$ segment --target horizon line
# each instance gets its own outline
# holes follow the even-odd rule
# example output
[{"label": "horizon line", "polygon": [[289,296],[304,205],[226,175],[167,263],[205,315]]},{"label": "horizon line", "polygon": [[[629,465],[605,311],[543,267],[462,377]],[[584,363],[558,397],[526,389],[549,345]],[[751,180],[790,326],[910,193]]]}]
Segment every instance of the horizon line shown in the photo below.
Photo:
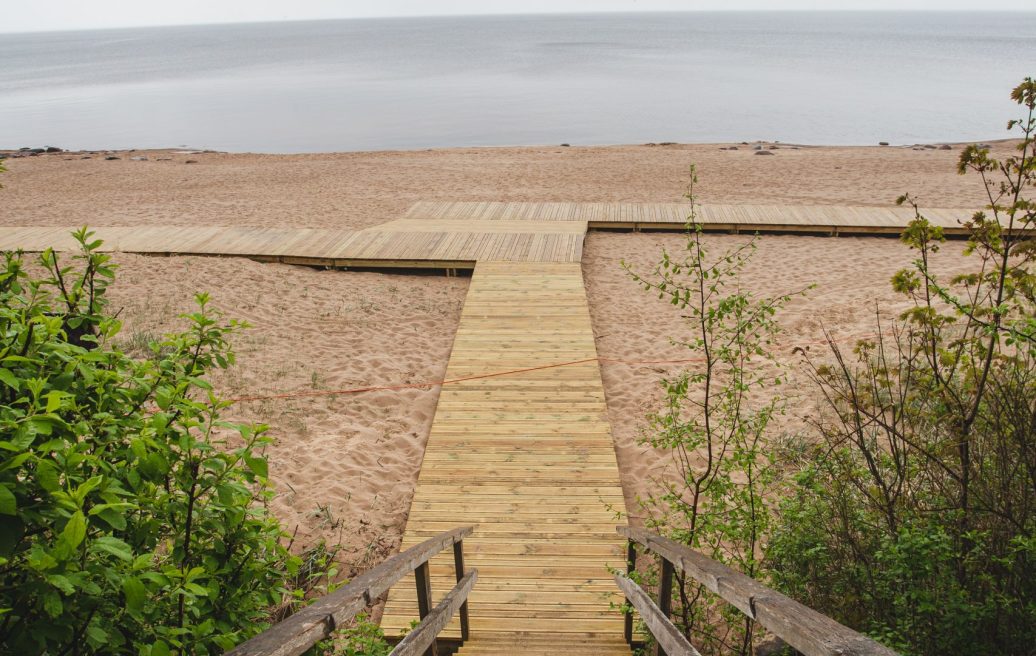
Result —
[{"label": "horizon line", "polygon": [[1036,9],[868,9],[849,8],[841,9],[697,9],[675,10],[668,9],[575,11],[543,12],[497,12],[475,13],[415,14],[372,16],[357,16],[215,21],[195,23],[164,23],[51,29],[47,28],[6,31],[0,31],[0,36],[73,32],[105,31],[241,25],[256,25],[288,23],[381,20],[482,18],[533,16],[575,16],[641,14],[706,14],[774,13],[791,14],[797,13],[838,14],[879,14],[883,13],[906,14],[976,14],[1012,13],[1021,14],[1036,13]]}]

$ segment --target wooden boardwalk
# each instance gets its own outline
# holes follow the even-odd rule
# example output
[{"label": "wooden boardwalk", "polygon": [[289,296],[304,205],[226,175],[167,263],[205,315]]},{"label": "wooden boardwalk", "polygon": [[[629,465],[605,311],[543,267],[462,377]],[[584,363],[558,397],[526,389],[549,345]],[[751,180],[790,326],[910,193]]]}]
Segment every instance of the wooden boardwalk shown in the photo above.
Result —
[{"label": "wooden boardwalk", "polygon": [[[240,256],[260,260],[341,268],[358,267],[399,267],[472,268],[478,260],[507,261],[580,262],[586,222],[496,221],[492,222],[450,221],[427,222],[402,219],[361,231],[314,229],[220,227],[92,227],[107,251],[162,255]],[[0,250],[41,251],[50,246],[58,250],[75,249],[75,244],[70,235],[72,227],[44,228],[0,227]]]},{"label": "wooden boardwalk", "polygon": [[[464,541],[469,565],[479,568],[479,580],[470,598],[471,636],[460,654],[630,654],[622,638],[623,618],[610,604],[622,601],[608,570],[624,563],[624,542],[613,530],[624,504],[580,266],[584,236],[588,229],[682,229],[690,207],[676,204],[556,203],[417,203],[405,218],[361,231],[220,227],[96,228],[106,250],[165,255],[183,254],[248,257],[260,260],[337,267],[475,268],[446,374],[451,379],[507,370],[522,370],[512,375],[472,380],[442,388],[404,538],[404,547],[460,525],[475,525],[474,535]],[[701,206],[698,217],[709,230],[898,234],[913,216],[908,210],[878,208],[739,206]],[[73,249],[68,228],[0,227],[0,250]],[[405,630],[418,615],[413,576],[392,590],[382,625],[390,636]],[[454,585],[452,554],[432,560],[432,585],[437,599]],[[927,216],[953,233],[970,213],[965,210],[936,210]],[[548,366],[577,360],[582,363],[558,368]],[[459,635],[456,620],[445,635]]]},{"label": "wooden boardwalk", "polygon": [[[549,262],[580,262],[584,236],[588,229],[640,230],[645,229],[682,230],[691,207],[687,204],[631,203],[569,203],[417,202],[404,218],[359,231],[294,228],[209,227],[94,227],[106,250],[159,255],[241,256],[259,260],[342,268],[359,267],[472,269],[477,261]],[[698,207],[698,219],[706,230],[737,232],[804,232],[826,234],[899,234],[913,217],[907,208],[816,206],[705,205]],[[75,247],[69,235],[73,227],[0,227],[0,250],[42,250],[48,247],[65,250]],[[971,216],[970,209],[937,209],[925,211],[927,218],[950,234],[965,233],[959,222]]]},{"label": "wooden boardwalk", "polygon": [[[692,208],[688,203],[671,203],[467,202],[418,202],[407,213],[407,219],[431,221],[482,221],[585,222],[592,229],[682,229]],[[729,205],[707,204],[697,206],[699,223],[707,230],[743,232],[801,232],[835,234],[899,234],[914,216],[912,208],[904,207],[800,206],[776,205]],[[969,219],[974,210],[960,209],[925,209],[924,214],[934,224],[942,227],[949,233],[964,233],[958,221]]]},{"label": "wooden boardwalk", "polygon": [[[404,538],[406,548],[450,527],[475,524],[475,533],[465,541],[467,564],[479,569],[479,582],[470,596],[471,637],[460,654],[630,654],[622,638],[622,616],[609,605],[622,602],[607,567],[624,564],[624,542],[615,534],[615,510],[625,510],[586,299],[580,264],[479,262],[474,272],[446,374],[451,379],[494,371],[526,369],[520,374],[468,381],[442,388]],[[390,637],[407,627],[418,611],[413,577],[391,591],[382,626]],[[448,555],[432,561],[432,588],[437,598],[453,586],[453,558]],[[580,365],[539,369],[535,367],[589,359]],[[456,620],[445,636],[458,636]]]}]

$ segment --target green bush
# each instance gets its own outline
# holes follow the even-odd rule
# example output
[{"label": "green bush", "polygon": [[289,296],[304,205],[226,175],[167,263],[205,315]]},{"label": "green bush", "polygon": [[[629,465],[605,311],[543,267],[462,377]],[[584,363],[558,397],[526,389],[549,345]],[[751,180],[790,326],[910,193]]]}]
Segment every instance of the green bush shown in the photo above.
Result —
[{"label": "green bush", "polygon": [[290,604],[300,594],[284,586],[297,573],[299,562],[282,544],[283,530],[263,505],[269,497],[264,428],[226,423],[219,418],[226,405],[215,396],[204,375],[234,362],[227,337],[239,324],[223,321],[209,308],[207,295],[197,296],[198,310],[186,316],[189,328],[150,346],[154,356],[136,361],[112,345],[120,323],[105,313],[105,290],[114,277],[114,268],[85,228],[74,235],[83,247],[73,266],[64,266],[52,251],[41,255],[42,277],[28,275],[22,255],[6,253],[0,279],[0,652],[24,654],[124,654],[217,653],[258,632],[267,624],[271,608]]},{"label": "green bush", "polygon": [[[634,282],[680,310],[687,329],[671,341],[695,354],[701,361],[692,369],[661,380],[665,404],[649,417],[648,435],[641,442],[672,454],[673,475],[656,495],[642,502],[648,528],[751,576],[760,576],[764,567],[761,546],[772,524],[772,515],[765,496],[780,474],[771,444],[776,438],[771,420],[784,412],[784,400],[775,392],[787,377],[773,357],[772,346],[781,330],[774,317],[797,293],[761,298],[742,288],[738,279],[757,248],[756,239],[717,254],[709,253],[697,215],[694,192],[696,173],[692,165],[686,198],[691,202],[686,245],[682,251],[666,252],[650,274],[637,273],[624,265]],[[675,626],[703,653],[750,654],[762,631],[755,623],[709,592],[702,584],[678,572],[674,582],[672,605]],[[656,572],[646,570],[643,575],[650,581]]]},{"label": "green bush", "polygon": [[965,224],[970,234],[966,252],[977,261],[973,272],[943,282],[931,272],[930,260],[943,241],[942,230],[926,221],[915,204],[915,217],[902,239],[919,254],[914,267],[894,275],[893,288],[912,300],[912,307],[893,323],[882,323],[877,339],[860,342],[851,356],[831,344],[831,359],[811,363],[813,377],[827,404],[817,426],[819,439],[783,508],[767,553],[772,577],[790,595],[908,654],[1033,654],[1036,643],[1036,292],[1036,204],[1029,196],[1036,180],[1036,82],[1028,78],[1011,94],[1028,115],[1007,125],[1023,131],[1018,155],[996,162],[987,149],[970,146],[960,156],[959,171],[979,173],[989,195],[989,206]]}]

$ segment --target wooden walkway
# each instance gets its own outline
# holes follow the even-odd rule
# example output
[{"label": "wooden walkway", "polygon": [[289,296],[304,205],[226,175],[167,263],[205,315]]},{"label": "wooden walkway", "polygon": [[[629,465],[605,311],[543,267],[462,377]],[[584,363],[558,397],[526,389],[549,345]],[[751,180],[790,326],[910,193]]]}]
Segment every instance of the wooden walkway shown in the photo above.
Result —
[{"label": "wooden walkway", "polygon": [[[580,262],[585,232],[589,229],[641,230],[657,229],[682,230],[690,209],[688,204],[571,203],[423,202],[415,204],[404,218],[360,231],[317,229],[226,227],[94,227],[106,250],[158,255],[241,256],[259,260],[340,268],[363,267],[472,269],[478,261],[546,262]],[[804,232],[826,234],[899,234],[912,218],[910,209],[901,208],[814,206],[705,205],[698,207],[698,219],[706,230],[737,232]],[[73,227],[0,227],[0,250],[38,251],[50,247],[65,251],[75,246],[69,235]],[[962,209],[926,210],[926,216],[949,234],[965,234],[958,221],[971,217],[971,211]]]},{"label": "wooden walkway", "polygon": [[[692,208],[688,203],[578,203],[556,202],[529,203],[519,202],[419,202],[410,208],[406,218],[429,221],[483,221],[586,222],[590,229],[682,229]],[[776,205],[727,205],[709,204],[698,206],[698,220],[705,230],[743,232],[803,232],[829,234],[899,234],[914,216],[912,208],[902,207],[798,206]],[[942,227],[949,233],[965,234],[958,221],[969,219],[974,210],[958,209],[925,209],[924,214],[934,224]]]},{"label": "wooden walkway", "polygon": [[[578,262],[581,258],[586,222],[561,222],[500,221],[476,223],[469,221],[416,221],[404,219],[361,231],[314,229],[219,227],[92,227],[107,251],[162,255],[240,256],[258,260],[341,268],[358,267],[419,268],[472,268],[478,260],[505,261]],[[70,236],[73,227],[44,228],[0,227],[0,250],[41,251],[50,246],[60,251],[77,247]]]},{"label": "wooden walkway", "polygon": [[[689,209],[687,205],[583,203],[417,203],[405,218],[362,231],[212,227],[96,228],[107,250],[162,255],[186,254],[248,257],[261,260],[336,267],[475,268],[446,374],[450,379],[508,370],[522,370],[512,375],[472,380],[442,388],[405,534],[404,547],[460,525],[475,525],[475,532],[465,542],[470,566],[479,568],[479,580],[470,598],[471,638],[459,652],[464,656],[492,654],[630,654],[623,640],[623,617],[609,605],[622,601],[608,568],[624,564],[624,541],[614,532],[615,512],[625,510],[580,266],[584,236],[588,229],[682,228]],[[825,207],[703,206],[698,215],[707,228],[719,230],[898,234],[913,216],[903,209]],[[68,228],[0,227],[0,250],[73,249]],[[418,615],[413,576],[392,591],[382,624],[388,635],[399,635]],[[432,560],[432,585],[437,599],[454,585],[452,555]],[[930,211],[929,219],[954,231],[968,210]],[[459,636],[456,620],[445,635]],[[583,360],[565,368],[547,366]]]},{"label": "wooden walkway", "polygon": [[[615,510],[625,509],[586,300],[580,265],[480,262],[474,272],[446,373],[449,379],[495,371],[527,369],[520,374],[469,381],[442,388],[404,538],[404,549],[454,525],[475,524],[475,533],[465,541],[468,565],[478,569],[480,579],[470,598],[471,638],[460,654],[630,654],[622,638],[622,615],[608,606],[622,602],[607,567],[624,565],[623,540],[614,532]],[[391,592],[382,625],[389,636],[407,628],[418,611],[413,577]],[[452,557],[446,556],[432,561],[432,588],[437,597],[454,586]],[[578,365],[540,369],[533,368],[579,360],[590,360]],[[446,636],[458,636],[456,622]]]}]

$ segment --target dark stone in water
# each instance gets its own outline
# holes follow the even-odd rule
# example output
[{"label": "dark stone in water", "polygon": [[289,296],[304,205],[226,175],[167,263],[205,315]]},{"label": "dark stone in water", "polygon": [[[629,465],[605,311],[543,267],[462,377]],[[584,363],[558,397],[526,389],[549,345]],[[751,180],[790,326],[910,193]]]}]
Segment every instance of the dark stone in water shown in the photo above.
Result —
[{"label": "dark stone in water", "polygon": [[769,155],[771,156],[776,154],[769,150],[759,150],[754,153],[756,155]]},{"label": "dark stone in water", "polygon": [[888,146],[890,145],[889,142],[885,141],[881,141],[880,143],[879,141],[879,146]]},{"label": "dark stone in water", "polygon": [[562,147],[570,147],[570,144],[566,143],[563,143],[559,145]]},{"label": "dark stone in water", "polygon": [[196,164],[197,162],[197,160],[190,159],[185,161],[185,164]]},{"label": "dark stone in water", "polygon": [[122,159],[120,157],[113,155],[109,155],[105,157],[106,162],[107,161],[118,160]]}]

